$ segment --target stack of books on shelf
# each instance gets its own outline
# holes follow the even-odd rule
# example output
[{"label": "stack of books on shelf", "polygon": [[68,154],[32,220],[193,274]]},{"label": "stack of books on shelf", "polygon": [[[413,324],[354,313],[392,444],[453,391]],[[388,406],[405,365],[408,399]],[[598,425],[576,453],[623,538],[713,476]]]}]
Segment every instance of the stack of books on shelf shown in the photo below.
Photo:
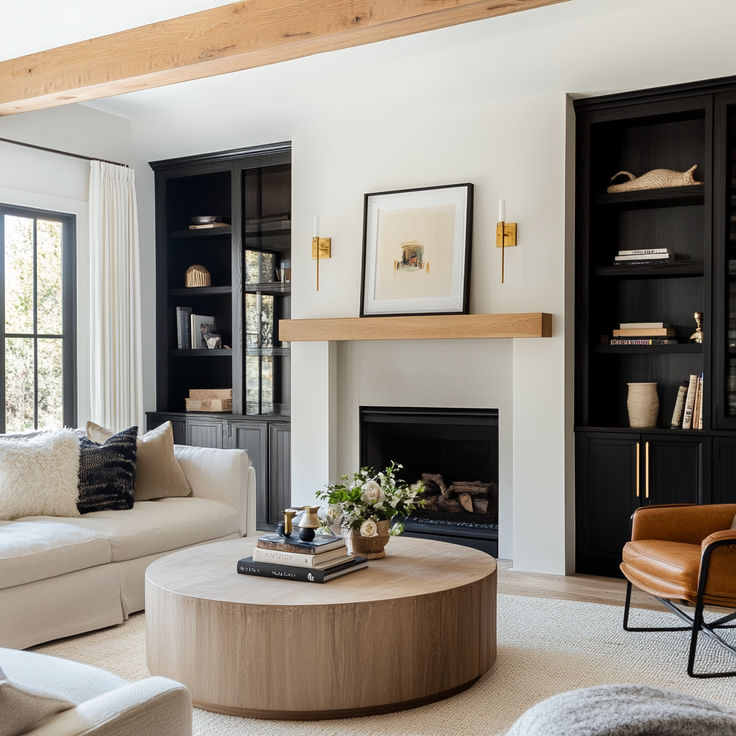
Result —
[{"label": "stack of books on shelf", "polygon": [[647,248],[643,249],[619,250],[614,259],[614,265],[618,266],[649,265],[658,265],[674,261],[677,255],[672,251],[666,248]]},{"label": "stack of books on shelf", "polygon": [[344,538],[318,534],[312,541],[301,541],[295,533],[290,537],[284,537],[277,534],[270,534],[259,537],[257,545],[252,556],[241,559],[237,564],[237,572],[242,574],[308,582],[323,583],[338,577],[365,568],[367,563],[366,558],[348,555]]},{"label": "stack of books on shelf", "polygon": [[691,374],[688,381],[681,382],[676,399],[671,422],[671,429],[703,429],[702,407],[703,385],[703,373],[699,374]]},{"label": "stack of books on shelf", "polygon": [[619,328],[612,330],[611,345],[655,345],[676,344],[675,329],[662,322],[631,322],[629,323],[620,323]]}]

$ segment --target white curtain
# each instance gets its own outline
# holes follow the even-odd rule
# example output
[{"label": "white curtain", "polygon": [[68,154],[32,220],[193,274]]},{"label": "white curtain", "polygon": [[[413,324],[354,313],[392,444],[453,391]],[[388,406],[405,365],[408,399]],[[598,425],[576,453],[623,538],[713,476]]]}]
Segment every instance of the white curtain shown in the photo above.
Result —
[{"label": "white curtain", "polygon": [[142,360],[138,222],[134,172],[131,168],[92,160],[90,168],[89,208],[90,218],[90,273],[91,277],[90,324],[91,365],[90,378],[91,419],[117,431],[136,424],[143,429]]}]

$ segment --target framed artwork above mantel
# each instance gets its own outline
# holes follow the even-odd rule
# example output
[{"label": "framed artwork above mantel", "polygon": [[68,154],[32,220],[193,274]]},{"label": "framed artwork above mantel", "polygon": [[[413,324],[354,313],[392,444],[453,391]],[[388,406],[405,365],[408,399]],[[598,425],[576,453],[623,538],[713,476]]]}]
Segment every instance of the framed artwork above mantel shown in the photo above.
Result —
[{"label": "framed artwork above mantel", "polygon": [[364,207],[363,252],[360,317],[380,316],[449,314],[467,314],[468,301],[472,224],[473,184],[462,184],[399,190],[365,194]]}]

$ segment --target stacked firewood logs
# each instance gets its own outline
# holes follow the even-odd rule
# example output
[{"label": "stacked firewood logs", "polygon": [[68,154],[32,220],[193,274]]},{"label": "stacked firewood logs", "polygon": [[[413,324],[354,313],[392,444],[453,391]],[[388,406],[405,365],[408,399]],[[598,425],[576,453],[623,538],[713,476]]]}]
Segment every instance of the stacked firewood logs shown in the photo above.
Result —
[{"label": "stacked firewood logs", "polygon": [[441,474],[423,473],[422,478],[425,489],[421,496],[426,502],[423,510],[431,512],[465,512],[480,514],[494,514],[497,503],[497,488],[494,483],[479,481],[456,481],[448,486]]}]

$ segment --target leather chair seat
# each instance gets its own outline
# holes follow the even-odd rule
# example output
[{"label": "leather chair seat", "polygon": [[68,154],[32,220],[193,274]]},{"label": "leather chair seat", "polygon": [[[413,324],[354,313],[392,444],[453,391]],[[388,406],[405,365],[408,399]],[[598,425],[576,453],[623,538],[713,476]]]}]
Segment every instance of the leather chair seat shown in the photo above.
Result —
[{"label": "leather chair seat", "polygon": [[621,569],[625,576],[638,587],[654,596],[667,599],[692,603],[696,601],[701,551],[700,545],[662,540],[637,540],[626,543],[623,550]]},{"label": "leather chair seat", "polygon": [[[696,603],[702,549],[700,544],[694,544],[664,540],[637,539],[626,543],[623,550],[621,569],[627,579],[641,589],[657,597],[692,604]],[[736,572],[730,560],[722,559],[716,554],[713,559],[709,573],[704,599],[706,605],[736,607]]]}]

